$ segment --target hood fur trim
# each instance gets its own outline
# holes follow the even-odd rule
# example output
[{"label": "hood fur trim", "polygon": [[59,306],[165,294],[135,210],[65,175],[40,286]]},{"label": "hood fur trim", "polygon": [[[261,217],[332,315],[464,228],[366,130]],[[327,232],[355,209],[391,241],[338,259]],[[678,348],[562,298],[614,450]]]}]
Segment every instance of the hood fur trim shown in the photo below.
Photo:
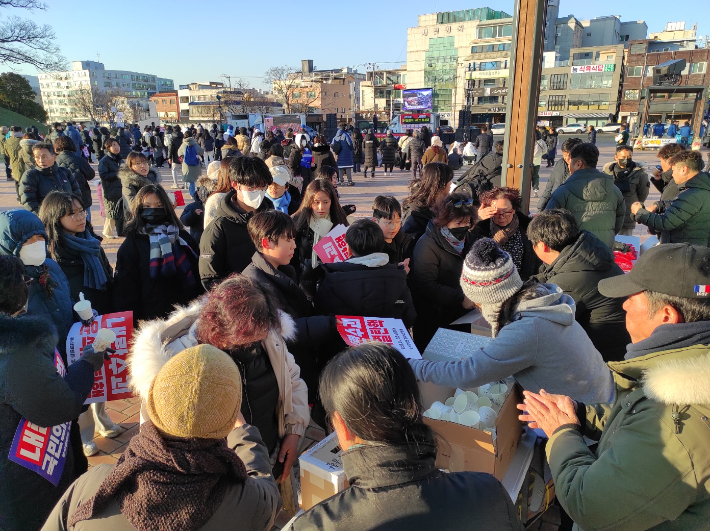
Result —
[{"label": "hood fur trim", "polygon": [[389,256],[385,253],[374,253],[364,256],[352,257],[347,260],[347,263],[361,265],[371,268],[381,267],[389,263]]},{"label": "hood fur trim", "polygon": [[[135,334],[127,360],[130,377],[130,385],[134,392],[141,397],[147,397],[152,382],[167,361],[189,344],[196,343],[194,336],[195,328],[204,300],[200,299],[185,307],[179,307],[166,319],[157,319],[152,321],[144,322]],[[281,329],[281,336],[287,341],[296,337],[296,328],[294,320],[286,313],[279,310]],[[169,330],[172,337],[164,337]]]},{"label": "hood fur trim", "polygon": [[667,405],[680,404],[710,405],[710,353],[701,356],[689,358],[672,360],[658,365],[645,371],[643,382],[644,393],[648,398]]}]

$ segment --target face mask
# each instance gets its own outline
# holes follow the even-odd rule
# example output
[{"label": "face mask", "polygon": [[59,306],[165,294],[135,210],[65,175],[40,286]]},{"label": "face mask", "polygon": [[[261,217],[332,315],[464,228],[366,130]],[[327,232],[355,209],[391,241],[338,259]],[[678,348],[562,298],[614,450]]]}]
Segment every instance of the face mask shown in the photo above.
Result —
[{"label": "face mask", "polygon": [[167,221],[168,217],[165,208],[144,208],[141,214],[141,218],[146,224],[153,225],[160,225]]},{"label": "face mask", "polygon": [[261,204],[265,196],[266,192],[265,190],[257,190],[251,191],[241,190],[242,200],[245,204],[253,208],[258,208]]},{"label": "face mask", "polygon": [[456,239],[460,241],[464,240],[469,230],[468,227],[459,227],[455,228],[449,229],[449,231]]},{"label": "face mask", "polygon": [[631,164],[632,160],[631,158],[623,158],[618,160],[619,165],[623,168],[625,168],[629,166]]},{"label": "face mask", "polygon": [[27,245],[29,244],[24,244],[20,250],[19,257],[26,266],[39,266],[43,264],[46,258],[46,242],[43,240]]}]

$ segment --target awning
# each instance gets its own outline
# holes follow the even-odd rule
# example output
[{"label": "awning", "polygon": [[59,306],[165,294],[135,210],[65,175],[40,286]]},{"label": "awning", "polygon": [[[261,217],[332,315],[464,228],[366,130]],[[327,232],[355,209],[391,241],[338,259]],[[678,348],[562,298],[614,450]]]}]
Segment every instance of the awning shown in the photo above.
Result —
[{"label": "awning", "polygon": [[570,118],[609,118],[609,113],[580,112],[576,113],[569,113],[564,116]]}]

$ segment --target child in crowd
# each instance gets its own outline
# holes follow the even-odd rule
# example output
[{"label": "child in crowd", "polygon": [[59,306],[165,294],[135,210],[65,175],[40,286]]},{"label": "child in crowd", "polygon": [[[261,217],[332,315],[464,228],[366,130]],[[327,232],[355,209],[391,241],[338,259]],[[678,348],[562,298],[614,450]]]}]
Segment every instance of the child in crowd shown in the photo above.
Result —
[{"label": "child in crowd", "polygon": [[370,219],[358,219],[348,229],[345,236],[350,258],[344,262],[322,264],[325,276],[318,289],[315,301],[316,308],[323,314],[387,317],[402,319],[407,328],[413,324],[416,314],[406,279],[406,271],[395,264],[390,263],[389,256],[384,252],[385,238],[382,230],[379,225]]},{"label": "child in crowd", "polygon": [[385,245],[383,251],[388,254],[391,263],[402,265],[407,273],[409,272],[409,264],[416,242],[411,235],[401,230],[401,222],[402,212],[400,204],[395,197],[390,195],[386,196],[381,195],[376,197],[373,203],[373,221],[379,225],[383,232],[385,241]]}]

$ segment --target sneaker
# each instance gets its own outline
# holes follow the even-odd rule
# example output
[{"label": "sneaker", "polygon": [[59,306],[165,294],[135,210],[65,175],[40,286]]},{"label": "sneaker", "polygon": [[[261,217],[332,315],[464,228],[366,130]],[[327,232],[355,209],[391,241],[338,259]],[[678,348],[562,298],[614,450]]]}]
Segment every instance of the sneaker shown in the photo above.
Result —
[{"label": "sneaker", "polygon": [[354,186],[355,184],[355,183],[351,181],[347,183],[347,186]]},{"label": "sneaker", "polygon": [[85,456],[88,457],[92,456],[98,453],[99,449],[96,444],[92,441],[91,442],[83,444],[83,451]]},{"label": "sneaker", "polygon": [[538,189],[536,188],[537,189],[533,189],[533,197],[537,198],[538,196]]},{"label": "sneaker", "polygon": [[109,438],[114,438],[121,434],[123,430],[120,425],[114,424],[110,429],[105,431],[99,430],[99,432],[102,437]]}]

